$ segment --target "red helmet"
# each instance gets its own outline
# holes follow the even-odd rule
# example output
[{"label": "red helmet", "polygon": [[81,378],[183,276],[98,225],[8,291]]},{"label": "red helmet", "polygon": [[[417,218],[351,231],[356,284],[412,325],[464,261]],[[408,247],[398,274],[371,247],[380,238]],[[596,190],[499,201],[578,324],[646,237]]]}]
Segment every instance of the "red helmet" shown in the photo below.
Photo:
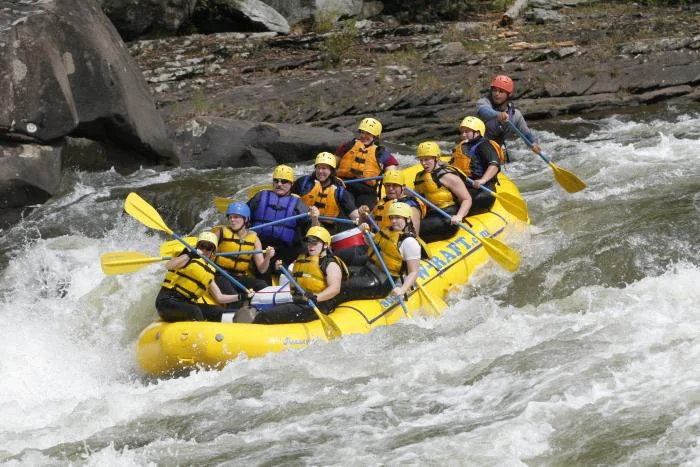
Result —
[{"label": "red helmet", "polygon": [[514,84],[513,80],[509,77],[505,75],[498,75],[493,78],[490,86],[498,88],[503,90],[509,93],[509,94],[513,93],[514,88]]}]

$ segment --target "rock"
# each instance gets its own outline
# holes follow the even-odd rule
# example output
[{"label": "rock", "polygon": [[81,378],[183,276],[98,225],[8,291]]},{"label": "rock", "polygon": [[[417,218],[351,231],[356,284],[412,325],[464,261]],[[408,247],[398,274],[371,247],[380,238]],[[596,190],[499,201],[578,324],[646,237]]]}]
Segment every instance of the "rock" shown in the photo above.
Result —
[{"label": "rock", "polygon": [[273,166],[279,163],[296,162],[313,159],[318,152],[327,151],[333,152],[341,144],[352,138],[353,133],[346,130],[332,130],[302,125],[260,123],[220,118],[210,118],[200,117],[187,122],[175,131],[175,138],[181,150],[182,167],[207,168],[259,166]]},{"label": "rock", "polygon": [[132,40],[141,37],[144,33],[153,34],[175,33],[189,19],[198,0],[99,0],[102,9],[111,21],[124,40]]},{"label": "rock", "polygon": [[[56,0],[26,0],[0,12],[0,102],[0,140],[41,143],[57,142],[70,134],[110,144],[136,154],[143,164],[176,163],[177,159],[162,118],[157,110],[143,77],[114,28],[94,1],[68,2]],[[119,167],[119,159],[112,162]]]},{"label": "rock", "polygon": [[61,144],[42,145],[29,143],[12,143],[6,142],[0,148],[0,210],[3,210],[43,203],[57,192],[61,182],[62,154],[63,148]]}]

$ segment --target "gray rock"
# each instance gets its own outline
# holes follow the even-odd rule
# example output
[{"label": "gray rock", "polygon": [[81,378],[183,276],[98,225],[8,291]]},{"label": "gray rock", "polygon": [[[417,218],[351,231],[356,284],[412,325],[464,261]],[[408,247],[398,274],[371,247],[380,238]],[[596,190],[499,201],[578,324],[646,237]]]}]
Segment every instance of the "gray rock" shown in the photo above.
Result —
[{"label": "gray rock", "polygon": [[131,40],[141,36],[144,32],[157,33],[175,33],[190,17],[198,0],[99,0],[102,9],[125,40]]},{"label": "gray rock", "polygon": [[181,149],[181,161],[183,167],[206,168],[260,166],[272,166],[278,163],[303,161],[312,159],[320,151],[333,151],[341,144],[353,137],[353,133],[347,130],[332,130],[301,125],[261,123],[220,118],[207,118],[201,117],[189,121],[175,131],[175,138]]}]

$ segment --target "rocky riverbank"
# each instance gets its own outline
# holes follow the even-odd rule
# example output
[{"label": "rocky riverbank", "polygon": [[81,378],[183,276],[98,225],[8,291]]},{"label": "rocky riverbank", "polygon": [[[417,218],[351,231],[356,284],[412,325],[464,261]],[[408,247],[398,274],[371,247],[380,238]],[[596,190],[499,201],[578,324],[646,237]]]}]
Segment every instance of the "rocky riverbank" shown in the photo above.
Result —
[{"label": "rocky riverbank", "polygon": [[362,115],[374,115],[384,123],[386,140],[410,144],[425,138],[453,138],[456,122],[474,109],[475,100],[485,93],[492,74],[507,73],[516,80],[516,100],[535,128],[552,125],[569,116],[589,115],[593,117],[616,113],[643,113],[647,105],[663,103],[652,111],[666,114],[700,107],[700,4],[672,7],[644,6],[631,3],[583,2],[530,2],[530,7],[512,26],[500,27],[501,13],[478,14],[470,22],[399,25],[386,18],[384,22],[366,21],[336,24],[335,30],[322,34],[312,32],[285,36],[273,34],[215,34],[130,43],[130,49],[146,77],[167,124],[173,134],[187,135],[186,122],[199,118],[204,126],[211,117],[262,122],[305,123],[320,127],[353,129]]}]

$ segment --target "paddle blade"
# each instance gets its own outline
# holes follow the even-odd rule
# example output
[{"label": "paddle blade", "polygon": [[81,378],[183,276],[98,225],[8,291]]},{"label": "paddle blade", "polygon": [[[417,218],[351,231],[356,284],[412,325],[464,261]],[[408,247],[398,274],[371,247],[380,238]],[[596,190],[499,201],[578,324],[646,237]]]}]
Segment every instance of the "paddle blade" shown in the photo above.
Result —
[{"label": "paddle blade", "polygon": [[448,305],[441,297],[433,295],[429,292],[420,284],[416,283],[418,289],[420,293],[423,300],[427,301],[429,306],[433,311],[432,315],[436,316],[440,314],[442,311],[448,307]]},{"label": "paddle blade", "polygon": [[324,329],[324,331],[328,340],[334,340],[342,336],[342,332],[335,322],[331,318],[324,314],[316,307],[314,307],[314,311],[318,317]]},{"label": "paddle blade", "polygon": [[514,250],[503,243],[496,239],[490,238],[477,237],[491,258],[504,268],[510,272],[515,272],[519,266],[520,260],[519,254]]},{"label": "paddle blade", "polygon": [[248,199],[252,198],[254,195],[263,190],[271,190],[273,186],[269,185],[259,185],[251,187],[247,191],[247,193]]},{"label": "paddle blade", "polygon": [[526,202],[521,198],[509,193],[495,193],[496,197],[505,209],[516,218],[522,221],[527,222],[529,218],[527,206]]},{"label": "paddle blade", "polygon": [[170,258],[153,257],[137,252],[110,252],[102,255],[101,260],[102,271],[106,274],[111,275],[128,273],[137,271],[150,264]]},{"label": "paddle blade", "polygon": [[575,193],[584,189],[586,185],[583,181],[574,174],[566,170],[559,167],[550,161],[549,165],[553,169],[555,178],[560,185],[569,193]]},{"label": "paddle blade", "polygon": [[215,206],[218,211],[222,213],[226,212],[229,205],[230,204],[234,202],[234,200],[227,198],[216,196],[215,195],[214,202]]},{"label": "paddle blade", "polygon": [[155,209],[136,193],[132,192],[127,197],[124,204],[124,210],[133,217],[138,220],[144,225],[151,228],[163,231],[171,235],[173,232],[164,222],[159,214]]},{"label": "paddle blade", "polygon": [[[161,244],[159,252],[161,256],[169,256],[174,257],[179,255],[185,247],[181,241],[177,240],[170,240],[172,241],[167,241]],[[198,239],[194,236],[190,236],[183,238],[187,243],[191,245],[196,245]]]}]

